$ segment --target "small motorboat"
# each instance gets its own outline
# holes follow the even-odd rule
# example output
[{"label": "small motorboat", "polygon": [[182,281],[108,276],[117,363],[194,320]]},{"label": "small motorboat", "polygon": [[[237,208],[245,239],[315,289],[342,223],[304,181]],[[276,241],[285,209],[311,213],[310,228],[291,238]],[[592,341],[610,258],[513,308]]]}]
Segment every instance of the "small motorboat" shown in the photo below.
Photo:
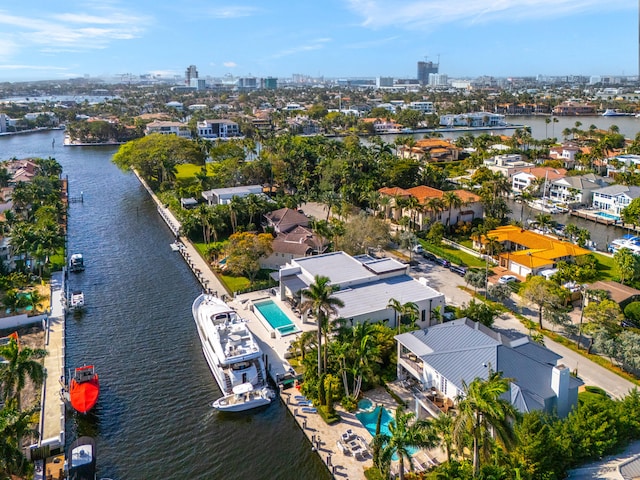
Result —
[{"label": "small motorboat", "polygon": [[176,241],[170,244],[171,251],[177,252],[180,251],[182,247],[182,243],[177,241]]},{"label": "small motorboat", "polygon": [[233,387],[233,393],[222,397],[213,402],[212,407],[220,411],[238,412],[255,408],[269,404],[276,395],[269,387],[263,387],[259,389],[255,389],[251,383],[247,382]]},{"label": "small motorboat", "polygon": [[80,272],[85,270],[83,255],[80,253],[72,254],[69,260],[69,272]]},{"label": "small motorboat", "polygon": [[85,414],[91,410],[97,402],[100,389],[98,376],[93,365],[85,366],[74,369],[73,375],[70,381],[68,393],[71,406],[80,413]]},{"label": "small motorboat", "polygon": [[94,439],[90,437],[80,437],[72,443],[67,454],[67,478],[70,480],[95,480],[96,476],[96,447]]},{"label": "small motorboat", "polygon": [[80,311],[85,305],[84,295],[82,291],[77,290],[70,293],[68,304],[68,311]]}]

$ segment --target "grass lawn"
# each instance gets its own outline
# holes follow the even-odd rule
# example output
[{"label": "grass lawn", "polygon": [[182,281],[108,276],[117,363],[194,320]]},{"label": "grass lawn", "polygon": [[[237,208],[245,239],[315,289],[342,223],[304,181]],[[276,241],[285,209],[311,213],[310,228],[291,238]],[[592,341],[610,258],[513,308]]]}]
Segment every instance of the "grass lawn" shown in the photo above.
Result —
[{"label": "grass lawn", "polygon": [[[180,164],[176,166],[176,179],[179,180],[194,178],[196,173],[200,172],[202,168],[200,165],[190,164]],[[209,174],[213,174],[212,166],[211,164],[207,164],[207,170]]]},{"label": "grass lawn", "polygon": [[243,290],[249,288],[251,284],[248,278],[226,275],[223,273],[218,273],[218,277],[224,284],[228,291],[233,292]]},{"label": "grass lawn", "polygon": [[616,280],[614,262],[613,258],[608,256],[594,252],[591,254],[596,258],[597,262],[596,269],[598,273],[598,280]]},{"label": "grass lawn", "polygon": [[437,246],[428,243],[421,240],[420,242],[424,249],[453,262],[454,263],[469,267],[481,268],[485,268],[485,261],[456,248],[443,243]]}]

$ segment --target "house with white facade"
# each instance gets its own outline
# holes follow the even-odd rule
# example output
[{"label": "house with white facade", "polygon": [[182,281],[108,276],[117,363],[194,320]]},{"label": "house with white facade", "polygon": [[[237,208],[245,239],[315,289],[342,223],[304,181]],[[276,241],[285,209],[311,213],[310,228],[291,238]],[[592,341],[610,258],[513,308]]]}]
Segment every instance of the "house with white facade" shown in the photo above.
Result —
[{"label": "house with white facade", "polygon": [[619,217],[622,211],[630,204],[633,199],[640,197],[640,187],[636,186],[618,185],[612,185],[607,187],[601,188],[593,191],[593,208],[601,210],[605,212]]},{"label": "house with white facade", "polygon": [[526,157],[521,154],[499,154],[483,161],[483,165],[493,172],[499,173],[510,180],[512,180],[513,175],[527,168],[535,166],[534,164],[526,161]]},{"label": "house with white facade", "polygon": [[434,113],[434,107],[433,102],[427,101],[413,101],[408,104],[405,108],[418,111],[424,114],[429,114]]},{"label": "house with white facade", "polygon": [[569,368],[559,363],[562,357],[543,346],[531,341],[527,336],[511,339],[483,325],[465,318],[456,320],[397,335],[398,354],[397,373],[399,379],[411,381],[418,385],[414,392],[416,410],[423,408],[433,416],[454,407],[458,395],[464,396],[464,385],[469,385],[476,378],[486,380],[492,372],[501,372],[504,378],[510,379],[509,389],[502,397],[508,401],[521,413],[541,411],[564,418],[577,405],[578,389],[584,382],[571,375]]},{"label": "house with white facade", "polygon": [[567,174],[565,169],[558,169],[542,167],[527,167],[512,176],[512,189],[513,193],[518,194],[525,191],[533,193],[538,192],[545,196],[550,183],[563,177]]},{"label": "house with white facade", "polygon": [[603,177],[591,173],[579,176],[567,176],[551,182],[548,189],[548,198],[555,202],[574,206],[591,205],[593,200],[593,192],[608,185],[609,181]]},{"label": "house with white facade", "polygon": [[575,168],[576,160],[576,155],[581,151],[580,147],[572,144],[564,144],[557,147],[551,147],[549,151],[549,157],[553,160],[559,160],[563,162],[563,167],[569,169]]},{"label": "house with white facade", "polygon": [[279,295],[281,300],[290,299],[296,302],[304,300],[300,293],[314,283],[316,276],[327,276],[330,280],[330,284],[336,286],[337,290],[333,295],[344,303],[344,307],[338,308],[337,318],[343,318],[352,323],[374,322],[388,320],[391,327],[395,327],[397,320],[396,312],[387,306],[392,298],[403,304],[413,302],[417,305],[419,313],[416,324],[422,328],[428,326],[437,321],[432,312],[439,307],[440,311],[444,310],[445,300],[444,295],[427,285],[425,281],[416,279],[409,275],[409,266],[391,258],[375,258],[368,255],[351,256],[343,252],[332,252],[326,254],[295,259],[283,266],[276,275],[279,281]]},{"label": "house with white facade", "polygon": [[611,177],[615,178],[616,174],[624,172],[630,172],[640,168],[640,155],[632,154],[625,154],[611,157],[604,159],[604,163],[607,177]]},{"label": "house with white facade", "polygon": [[451,127],[494,127],[506,125],[505,116],[488,112],[471,112],[473,113],[457,114],[448,114],[440,116],[440,126]]},{"label": "house with white facade", "polygon": [[147,124],[145,131],[145,135],[148,135],[156,133],[166,135],[176,135],[183,138],[191,138],[191,132],[188,125],[180,122],[170,121],[163,121],[157,120]]},{"label": "house with white facade", "polygon": [[237,123],[226,119],[214,119],[210,120],[204,120],[200,122],[197,122],[197,132],[199,137],[210,139],[218,139],[216,138],[225,139],[240,136],[240,130]]},{"label": "house with white facade", "polygon": [[243,198],[252,194],[255,195],[263,195],[263,187],[260,185],[250,185],[244,186],[213,189],[202,192],[202,196],[210,206],[217,205],[221,205],[230,204],[232,197],[238,197]]}]

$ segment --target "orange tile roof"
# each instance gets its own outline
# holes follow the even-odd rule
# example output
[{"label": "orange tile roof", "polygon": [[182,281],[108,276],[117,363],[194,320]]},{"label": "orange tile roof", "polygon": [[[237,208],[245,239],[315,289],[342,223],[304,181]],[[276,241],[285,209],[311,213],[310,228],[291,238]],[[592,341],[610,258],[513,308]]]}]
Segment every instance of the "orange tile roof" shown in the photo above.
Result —
[{"label": "orange tile roof", "polygon": [[501,254],[501,257],[510,259],[516,263],[532,268],[540,267],[554,263],[554,260],[566,257],[573,257],[588,254],[591,252],[574,244],[555,239],[550,237],[526,230],[514,225],[503,226],[489,232],[486,237],[494,239],[502,243],[506,241],[526,247],[525,249]]},{"label": "orange tile roof", "polygon": [[566,176],[567,170],[563,168],[557,169],[546,167],[528,167],[523,169],[518,173],[528,173],[538,178],[547,178],[551,181],[557,180]]},{"label": "orange tile roof", "polygon": [[399,187],[383,187],[378,190],[379,193],[385,195],[394,196],[411,196],[410,192]]}]

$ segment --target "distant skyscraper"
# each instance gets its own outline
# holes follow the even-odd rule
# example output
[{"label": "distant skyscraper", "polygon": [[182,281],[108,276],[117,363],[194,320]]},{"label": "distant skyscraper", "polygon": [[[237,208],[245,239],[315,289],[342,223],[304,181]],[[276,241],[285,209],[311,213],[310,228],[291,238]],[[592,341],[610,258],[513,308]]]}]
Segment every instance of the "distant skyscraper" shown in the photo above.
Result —
[{"label": "distant skyscraper", "polygon": [[185,76],[185,83],[187,86],[191,86],[193,78],[194,79],[198,79],[198,73],[197,68],[195,65],[191,65],[186,69]]},{"label": "distant skyscraper", "polygon": [[417,64],[417,78],[419,83],[423,85],[428,84],[429,78],[429,74],[437,74],[439,65],[436,63],[424,61],[419,61]]}]

